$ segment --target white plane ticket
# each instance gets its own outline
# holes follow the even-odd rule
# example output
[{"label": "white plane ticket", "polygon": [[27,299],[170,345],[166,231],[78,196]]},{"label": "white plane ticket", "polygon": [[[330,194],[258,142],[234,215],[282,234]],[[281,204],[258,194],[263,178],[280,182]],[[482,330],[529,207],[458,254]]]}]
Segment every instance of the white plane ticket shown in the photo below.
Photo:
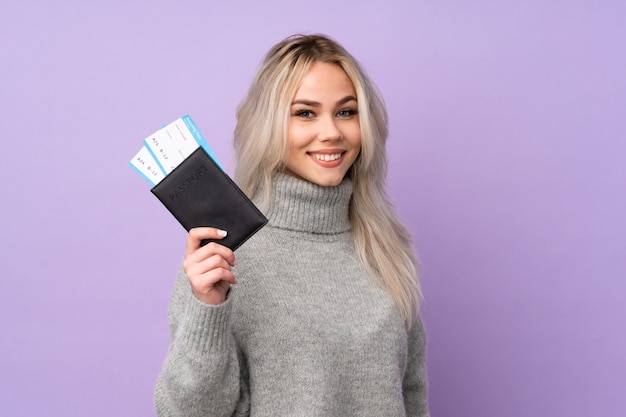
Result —
[{"label": "white plane ticket", "polygon": [[157,184],[201,145],[217,164],[216,157],[190,116],[185,115],[155,132],[144,140],[144,145],[134,158],[130,161],[130,165],[153,186]]}]

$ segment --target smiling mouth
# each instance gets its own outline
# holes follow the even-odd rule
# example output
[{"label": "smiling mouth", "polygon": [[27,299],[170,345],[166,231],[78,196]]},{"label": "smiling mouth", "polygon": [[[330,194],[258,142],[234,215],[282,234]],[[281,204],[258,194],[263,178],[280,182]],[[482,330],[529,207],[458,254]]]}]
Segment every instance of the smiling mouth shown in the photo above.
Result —
[{"label": "smiling mouth", "polygon": [[329,162],[331,162],[340,159],[342,155],[342,153],[327,154],[320,154],[312,153],[311,155],[316,159],[320,161]]}]

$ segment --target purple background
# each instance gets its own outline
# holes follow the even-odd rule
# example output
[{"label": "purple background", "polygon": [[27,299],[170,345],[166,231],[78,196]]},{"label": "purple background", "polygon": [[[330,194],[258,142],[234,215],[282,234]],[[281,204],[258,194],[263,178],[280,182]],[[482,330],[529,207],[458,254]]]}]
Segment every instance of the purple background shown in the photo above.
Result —
[{"label": "purple background", "polygon": [[391,118],[389,192],[412,231],[422,263],[422,280],[426,298],[422,310],[428,331],[431,412],[435,417],[536,416],[623,416],[626,412],[626,167],[626,3],[620,0],[498,2],[493,0],[254,2],[161,1],[53,2],[21,0],[0,5],[0,118],[2,131],[0,309],[0,416],[153,416],[152,390],[169,342],[166,315],[169,293],[182,255],[185,234],[127,164],[146,135],[186,113],[192,115],[224,165],[229,165],[234,114],[264,53],[272,44],[295,32],[323,32],[335,37],[359,58],[385,95]]}]

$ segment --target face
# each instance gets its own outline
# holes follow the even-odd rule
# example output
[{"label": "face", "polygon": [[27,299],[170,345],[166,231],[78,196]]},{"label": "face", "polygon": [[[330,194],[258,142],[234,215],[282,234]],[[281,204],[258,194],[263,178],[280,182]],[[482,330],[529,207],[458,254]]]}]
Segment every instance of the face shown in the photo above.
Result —
[{"label": "face", "polygon": [[339,184],[358,156],[361,144],[361,135],[356,94],[353,84],[341,67],[330,63],[314,62],[296,92],[291,105],[288,129],[289,151],[286,172],[321,186],[334,186]]}]

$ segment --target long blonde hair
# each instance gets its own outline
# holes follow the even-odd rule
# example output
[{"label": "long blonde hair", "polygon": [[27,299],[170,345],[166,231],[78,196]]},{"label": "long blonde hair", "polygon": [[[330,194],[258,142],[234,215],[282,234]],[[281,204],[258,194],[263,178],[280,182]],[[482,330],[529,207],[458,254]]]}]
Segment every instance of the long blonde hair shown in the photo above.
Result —
[{"label": "long blonde hair", "polygon": [[372,278],[390,295],[406,324],[410,327],[415,320],[421,294],[417,276],[417,265],[409,233],[399,220],[385,192],[385,181],[387,169],[385,145],[388,133],[387,114],[382,98],[356,60],[339,44],[324,35],[294,35],[275,45],[267,54],[252,83],[247,96],[238,108],[234,140],[236,164],[235,180],[247,195],[260,201],[261,210],[266,210],[269,205],[273,173],[284,169],[288,153],[288,124],[292,99],[303,78],[314,62],[332,63],[341,67],[352,81],[357,96],[361,136],[361,152],[348,173],[353,183],[353,194],[350,204],[350,215],[355,245],[359,256]]}]

